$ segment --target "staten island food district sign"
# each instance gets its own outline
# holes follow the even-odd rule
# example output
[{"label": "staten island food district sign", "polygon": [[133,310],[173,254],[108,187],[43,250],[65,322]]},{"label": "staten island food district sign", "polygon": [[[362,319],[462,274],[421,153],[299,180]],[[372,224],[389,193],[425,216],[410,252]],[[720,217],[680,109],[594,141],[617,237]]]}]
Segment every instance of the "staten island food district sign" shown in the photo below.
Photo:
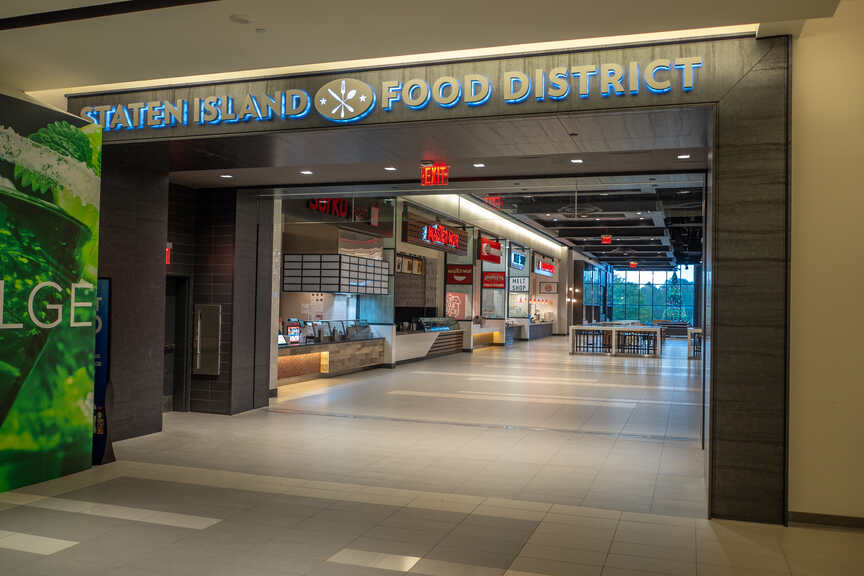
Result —
[{"label": "staten island food district sign", "polygon": [[173,87],[152,90],[69,96],[69,110],[102,127],[108,141],[271,131],[361,123],[380,123],[557,112],[626,107],[685,104],[715,101],[730,79],[740,77],[740,71],[733,70],[738,43],[754,43],[744,38],[580,52],[575,52],[316,75],[276,77],[250,81]]}]

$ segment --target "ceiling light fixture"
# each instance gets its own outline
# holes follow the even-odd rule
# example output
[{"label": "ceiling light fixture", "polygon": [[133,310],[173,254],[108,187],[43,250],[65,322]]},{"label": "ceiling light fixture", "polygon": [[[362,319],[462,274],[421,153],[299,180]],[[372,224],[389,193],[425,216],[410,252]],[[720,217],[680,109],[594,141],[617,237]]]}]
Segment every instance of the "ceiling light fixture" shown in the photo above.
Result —
[{"label": "ceiling light fixture", "polygon": [[691,155],[689,154],[678,154],[677,157],[680,160],[687,160],[691,158]]},{"label": "ceiling light fixture", "polygon": [[229,179],[233,178],[233,175],[229,174],[220,174],[219,177],[225,179]]},{"label": "ceiling light fixture", "polygon": [[312,175],[313,173],[313,171],[309,170],[302,170],[301,169],[300,174],[305,175]]},{"label": "ceiling light fixture", "polygon": [[473,163],[473,167],[476,168],[483,168],[486,166],[485,163],[479,162],[475,163]]},{"label": "ceiling light fixture", "polygon": [[386,171],[388,171],[392,172],[397,170],[397,168],[393,166],[387,166],[383,169]]},{"label": "ceiling light fixture", "polygon": [[546,213],[546,216],[549,217],[551,216],[551,213]]},{"label": "ceiling light fixture", "polygon": [[573,164],[583,164],[583,159],[572,159],[569,161]]}]

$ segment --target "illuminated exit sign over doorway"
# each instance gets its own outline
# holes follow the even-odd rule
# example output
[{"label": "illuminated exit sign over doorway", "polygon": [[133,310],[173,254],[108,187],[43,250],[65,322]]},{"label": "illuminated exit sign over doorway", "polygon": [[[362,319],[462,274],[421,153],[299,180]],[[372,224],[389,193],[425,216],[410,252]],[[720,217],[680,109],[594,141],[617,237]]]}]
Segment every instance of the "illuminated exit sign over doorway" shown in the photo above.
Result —
[{"label": "illuminated exit sign over doorway", "polygon": [[449,184],[450,165],[442,163],[434,163],[430,165],[421,165],[420,170],[420,176],[421,186],[445,186]]}]

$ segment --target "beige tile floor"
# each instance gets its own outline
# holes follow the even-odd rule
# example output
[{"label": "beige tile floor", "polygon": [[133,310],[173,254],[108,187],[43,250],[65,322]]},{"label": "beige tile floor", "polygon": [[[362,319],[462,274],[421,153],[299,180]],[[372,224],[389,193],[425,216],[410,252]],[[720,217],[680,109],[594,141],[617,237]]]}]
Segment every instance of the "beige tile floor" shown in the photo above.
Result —
[{"label": "beige tile floor", "polygon": [[[117,463],[0,495],[0,574],[6,576],[70,574],[179,575],[499,575],[714,576],[858,574],[864,559],[864,533],[808,527],[783,527],[705,520],[704,464],[691,405],[699,399],[692,365],[672,348],[663,360],[570,357],[562,353],[562,342],[551,339],[506,350],[496,349],[364,373],[344,380],[318,394],[275,403],[269,408],[233,417],[196,414],[167,414],[163,433],[117,443]],[[431,396],[391,394],[397,390],[439,395]],[[468,398],[444,396],[478,391]]]}]

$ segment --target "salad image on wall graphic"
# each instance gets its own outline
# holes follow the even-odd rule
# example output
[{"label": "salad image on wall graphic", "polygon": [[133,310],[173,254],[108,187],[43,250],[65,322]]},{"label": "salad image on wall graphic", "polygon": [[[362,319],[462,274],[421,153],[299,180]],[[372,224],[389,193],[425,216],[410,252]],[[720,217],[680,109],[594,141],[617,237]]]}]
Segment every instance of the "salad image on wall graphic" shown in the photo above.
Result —
[{"label": "salad image on wall graphic", "polygon": [[95,293],[98,257],[99,197],[101,166],[101,129],[83,120],[27,102],[0,94],[0,491],[86,468],[90,460],[92,414]]}]

